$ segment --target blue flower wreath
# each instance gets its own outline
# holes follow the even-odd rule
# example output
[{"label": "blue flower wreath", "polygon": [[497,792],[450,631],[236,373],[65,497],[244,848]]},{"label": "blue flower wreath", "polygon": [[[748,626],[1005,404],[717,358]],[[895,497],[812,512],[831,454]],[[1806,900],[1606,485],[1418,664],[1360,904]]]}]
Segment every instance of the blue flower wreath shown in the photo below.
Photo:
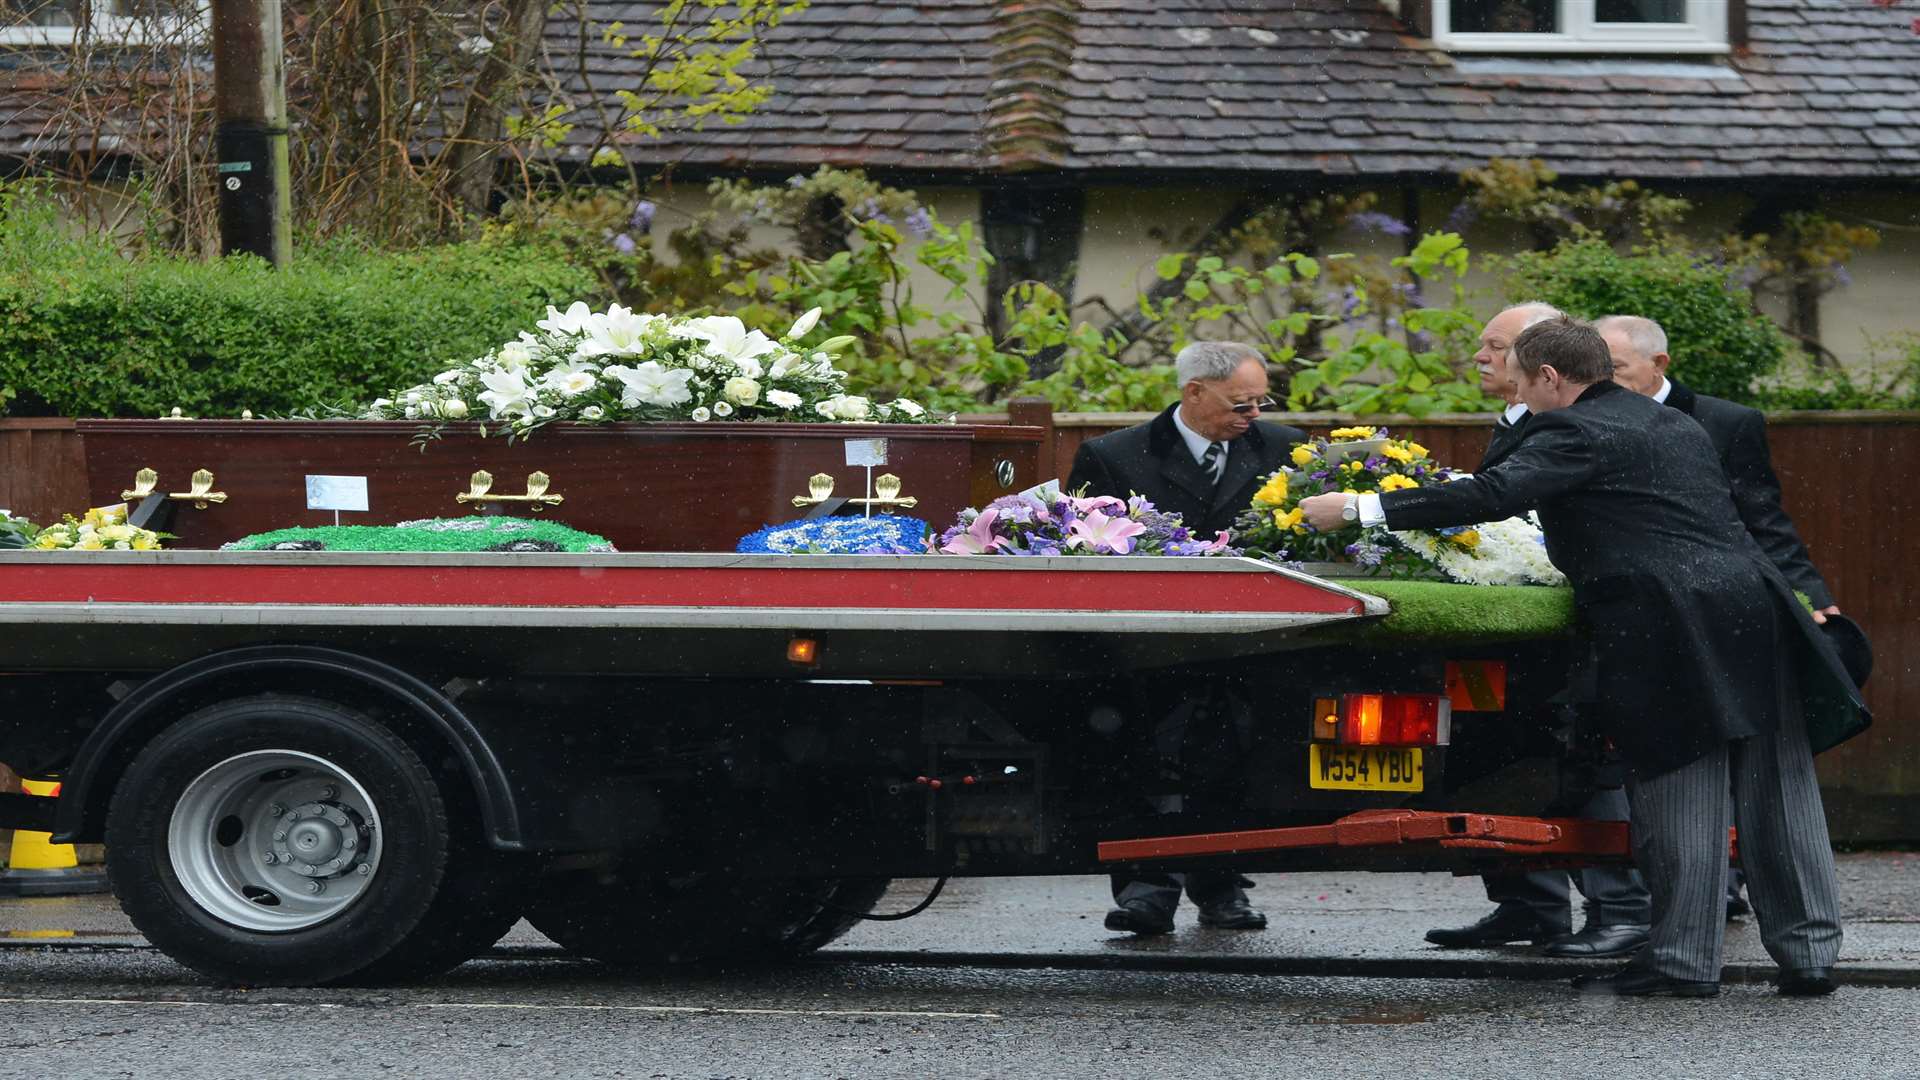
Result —
[{"label": "blue flower wreath", "polygon": [[802,554],[924,554],[928,524],[920,519],[890,515],[876,515],[871,517],[832,516],[767,526],[742,538],[735,549],[741,553]]}]

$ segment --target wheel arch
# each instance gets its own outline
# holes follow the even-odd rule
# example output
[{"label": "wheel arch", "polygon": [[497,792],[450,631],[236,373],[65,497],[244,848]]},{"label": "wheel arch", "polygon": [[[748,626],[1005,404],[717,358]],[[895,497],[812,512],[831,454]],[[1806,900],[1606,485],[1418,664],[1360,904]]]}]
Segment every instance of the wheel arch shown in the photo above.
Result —
[{"label": "wheel arch", "polygon": [[144,682],[116,704],[87,736],[62,778],[62,793],[57,803],[53,841],[62,843],[95,842],[103,836],[109,800],[138,748],[167,726],[199,706],[245,694],[282,692],[310,695],[346,704],[377,704],[392,709],[408,731],[429,738],[452,753],[472,788],[489,846],[503,851],[525,848],[522,814],[504,765],[479,728],[451,699],[418,677],[382,661],[329,647],[276,645],[239,648],[200,658]]}]

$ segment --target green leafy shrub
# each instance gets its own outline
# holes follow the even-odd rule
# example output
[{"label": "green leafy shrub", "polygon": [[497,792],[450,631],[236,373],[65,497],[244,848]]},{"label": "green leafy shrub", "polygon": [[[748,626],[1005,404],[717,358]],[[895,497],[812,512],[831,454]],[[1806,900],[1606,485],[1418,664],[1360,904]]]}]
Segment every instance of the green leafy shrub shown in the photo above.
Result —
[{"label": "green leafy shrub", "polygon": [[1622,255],[1606,242],[1588,240],[1563,243],[1549,251],[1525,253],[1497,260],[1507,273],[1506,290],[1511,301],[1543,300],[1583,319],[1615,314],[1637,315],[1658,321],[1668,333],[1673,377],[1697,391],[1742,402],[1754,401],[1756,379],[1774,371],[1789,351],[1789,342],[1773,322],[1754,311],[1749,291],[1722,266],[1676,251],[1645,251]]},{"label": "green leafy shrub", "polygon": [[1753,405],[1770,410],[1821,410],[1920,409],[1920,333],[1908,332],[1870,341],[1866,361],[1854,368],[1815,365],[1807,357],[1801,357],[1758,385]]},{"label": "green leafy shrub", "polygon": [[485,352],[527,328],[547,304],[592,297],[594,278],[569,263],[558,249],[500,230],[466,243],[395,253],[377,252],[344,240],[302,250],[288,268],[277,270],[254,258],[201,260],[156,253],[127,258],[104,235],[77,235],[62,224],[53,205],[29,192],[15,190],[0,198],[0,405],[22,415],[155,416],[177,407],[190,416],[236,416],[246,408],[262,414],[301,411],[364,398],[370,389],[419,381],[445,365]]}]

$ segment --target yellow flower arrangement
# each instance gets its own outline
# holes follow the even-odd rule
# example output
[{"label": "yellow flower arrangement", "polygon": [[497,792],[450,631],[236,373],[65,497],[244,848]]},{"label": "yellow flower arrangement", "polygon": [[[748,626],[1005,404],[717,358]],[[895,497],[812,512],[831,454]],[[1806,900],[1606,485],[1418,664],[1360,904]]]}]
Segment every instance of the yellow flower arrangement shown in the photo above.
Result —
[{"label": "yellow flower arrangement", "polygon": [[1282,471],[1274,474],[1254,495],[1252,501],[1257,505],[1277,507],[1286,503],[1289,491],[1288,475]]},{"label": "yellow flower arrangement", "polygon": [[1305,534],[1307,530],[1303,523],[1304,519],[1304,511],[1297,506],[1289,511],[1276,510],[1272,512],[1272,519],[1275,527],[1283,531],[1290,530],[1297,534]]},{"label": "yellow flower arrangement", "polygon": [[1475,530],[1467,529],[1448,536],[1448,540],[1454,544],[1468,551],[1474,550],[1480,544],[1480,534]]},{"label": "yellow flower arrangement", "polygon": [[122,550],[150,551],[159,550],[166,535],[126,524],[126,506],[117,506],[91,509],[80,519],[68,515],[63,522],[46,527],[36,535],[31,547],[36,550],[74,550],[89,551]]},{"label": "yellow flower arrangement", "polygon": [[[1353,495],[1420,488],[1447,480],[1451,473],[1425,454],[1425,449],[1406,439],[1393,439],[1386,428],[1368,425],[1338,428],[1328,437],[1316,437],[1289,449],[1284,467],[1264,477],[1248,508],[1236,518],[1233,531],[1236,544],[1251,552],[1302,562],[1355,561],[1376,570],[1381,564],[1382,541],[1373,538],[1378,529],[1357,533],[1343,529],[1320,533],[1307,523],[1298,506],[1306,497],[1335,492]],[[1418,556],[1397,548],[1384,558],[1396,566],[1420,561]],[[1361,558],[1355,550],[1372,555],[1371,562]]]}]

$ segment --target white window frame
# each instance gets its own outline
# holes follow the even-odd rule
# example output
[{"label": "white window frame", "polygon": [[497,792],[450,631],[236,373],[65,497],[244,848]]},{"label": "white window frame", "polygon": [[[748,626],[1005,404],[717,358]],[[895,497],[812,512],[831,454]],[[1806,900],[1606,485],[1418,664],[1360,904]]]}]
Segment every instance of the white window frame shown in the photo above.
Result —
[{"label": "white window frame", "polygon": [[1553,53],[1724,54],[1731,51],[1727,30],[1729,0],[1687,0],[1688,21],[1681,23],[1599,23],[1595,21],[1596,0],[1557,0],[1560,33],[1455,33],[1450,29],[1451,8],[1455,0],[1432,0],[1433,41],[1449,52],[1476,53],[1549,54]]},{"label": "white window frame", "polygon": [[[148,37],[147,20],[139,16],[125,16],[113,14],[114,0],[88,0],[87,29],[95,41],[104,44],[143,44]],[[72,46],[80,37],[82,26],[50,26],[0,26],[0,46],[59,47]],[[204,38],[210,35],[210,0],[196,0],[193,19],[200,35]]]}]

